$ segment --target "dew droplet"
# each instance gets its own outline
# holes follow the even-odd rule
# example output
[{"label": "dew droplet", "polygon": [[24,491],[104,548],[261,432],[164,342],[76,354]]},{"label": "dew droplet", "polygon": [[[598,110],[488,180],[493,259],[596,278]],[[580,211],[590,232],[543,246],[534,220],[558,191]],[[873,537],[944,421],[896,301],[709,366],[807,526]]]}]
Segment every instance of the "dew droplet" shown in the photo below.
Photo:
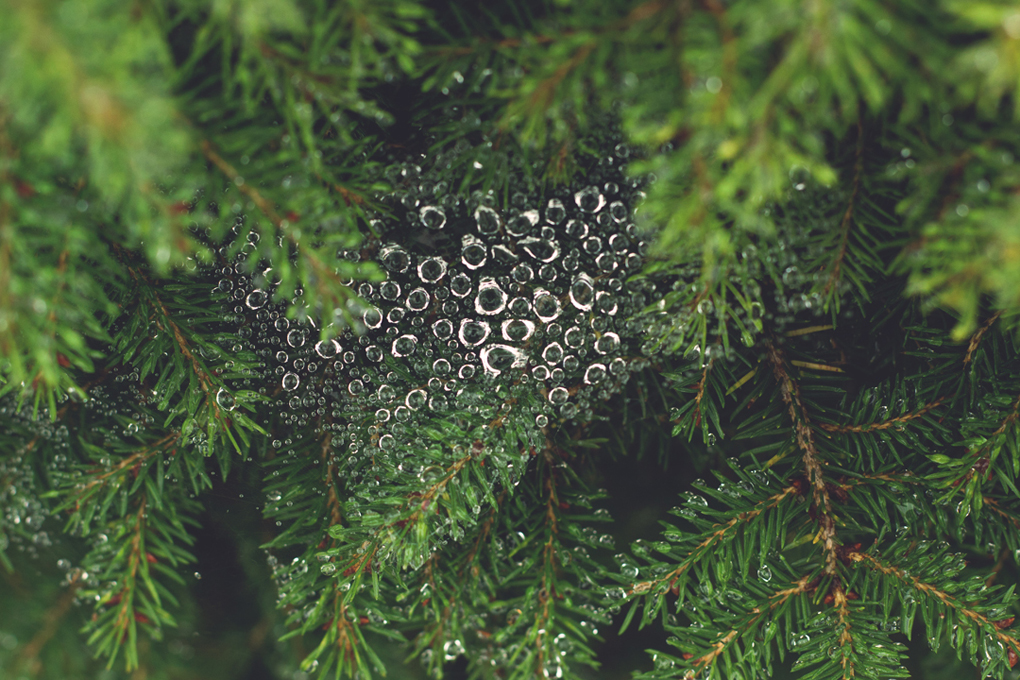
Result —
[{"label": "dew droplet", "polygon": [[391,350],[394,357],[400,358],[414,353],[417,346],[418,340],[414,335],[405,334],[396,338],[392,343]]},{"label": "dew droplet", "polygon": [[255,290],[248,294],[246,301],[247,306],[251,309],[258,309],[264,306],[268,299],[267,293],[261,290]]},{"label": "dew droplet", "polygon": [[281,384],[284,390],[291,391],[295,390],[298,386],[300,382],[300,377],[296,374],[292,372],[286,372],[281,380]]},{"label": "dew droplet", "polygon": [[611,332],[603,333],[598,339],[595,344],[595,348],[597,352],[604,355],[613,352],[617,350],[620,344],[619,336],[615,333]]},{"label": "dew droplet", "polygon": [[492,209],[485,206],[481,206],[475,211],[474,216],[479,233],[489,236],[496,234],[499,230],[499,219],[497,213]]},{"label": "dew droplet", "polygon": [[591,309],[595,298],[594,283],[590,276],[582,272],[576,276],[570,287],[569,297],[573,306],[582,311],[586,311]]},{"label": "dew droplet", "polygon": [[445,213],[440,207],[434,206],[423,206],[419,212],[420,218],[423,225],[431,229],[440,229],[445,226],[447,218]]},{"label": "dew droplet", "polygon": [[586,371],[584,377],[584,382],[587,384],[596,384],[602,382],[606,376],[606,368],[604,364],[596,363],[589,366]]},{"label": "dew droplet", "polygon": [[531,336],[535,328],[535,324],[531,321],[520,319],[509,319],[504,321],[501,328],[503,339],[515,342],[524,342]]},{"label": "dew droplet", "polygon": [[435,257],[431,257],[423,260],[418,267],[418,273],[421,280],[426,283],[434,283],[440,280],[445,274],[447,270],[447,263],[443,259]]},{"label": "dew droplet", "polygon": [[390,271],[397,273],[402,273],[406,271],[410,265],[410,257],[406,251],[401,247],[396,245],[387,245],[380,250],[379,261]]},{"label": "dew droplet", "polygon": [[558,245],[552,241],[540,238],[528,237],[520,240],[518,244],[526,253],[535,259],[545,263],[551,262],[557,258],[560,253],[560,249]]},{"label": "dew droplet", "polygon": [[219,406],[227,410],[232,410],[235,406],[235,398],[230,392],[223,388],[218,390],[216,397],[216,401]]},{"label": "dew droplet", "polygon": [[407,407],[413,410],[417,410],[421,408],[425,405],[427,398],[427,393],[421,389],[417,389],[408,393],[405,399],[405,403]]},{"label": "dew droplet", "polygon": [[484,370],[490,375],[497,376],[505,370],[524,367],[528,356],[521,350],[507,345],[495,344],[487,346],[480,352],[480,356]]},{"label": "dew droplet", "polygon": [[294,348],[298,348],[304,345],[306,341],[306,333],[302,330],[296,328],[289,331],[287,335],[287,341],[290,346]]},{"label": "dew droplet", "polygon": [[543,289],[537,289],[534,294],[534,310],[539,319],[544,322],[548,322],[557,318],[561,311],[561,305],[558,299],[547,291]]},{"label": "dew droplet", "polygon": [[492,278],[483,278],[479,286],[475,301],[475,309],[478,314],[491,315],[500,313],[506,306],[507,296],[505,292]]},{"label": "dew droplet", "polygon": [[553,198],[548,201],[545,215],[548,222],[555,225],[562,223],[566,216],[566,210],[561,200],[556,198]]},{"label": "dew droplet", "polygon": [[317,342],[315,348],[316,353],[321,357],[325,359],[330,359],[340,352],[341,348],[337,341],[333,339]]},{"label": "dew droplet", "polygon": [[471,319],[462,319],[458,334],[460,341],[467,346],[475,346],[484,342],[487,338],[490,332],[489,324]]},{"label": "dew droplet", "polygon": [[366,358],[373,362],[379,362],[383,360],[384,356],[383,350],[376,345],[369,345],[365,350]]},{"label": "dew droplet", "polygon": [[589,186],[575,193],[574,198],[577,205],[581,210],[591,213],[595,213],[602,209],[605,204],[605,199],[596,186]]},{"label": "dew droplet", "polygon": [[448,340],[453,334],[454,328],[452,322],[447,319],[440,319],[433,323],[432,328],[433,333],[439,340]]},{"label": "dew droplet", "polygon": [[582,346],[584,342],[585,335],[583,330],[577,326],[573,326],[567,330],[564,335],[564,340],[568,347],[576,349]]},{"label": "dew droplet", "polygon": [[542,353],[542,357],[545,362],[551,365],[559,363],[563,356],[563,347],[557,342],[552,342],[546,346]]},{"label": "dew droplet", "polygon": [[560,405],[565,403],[569,397],[569,393],[567,389],[561,386],[552,389],[549,393],[548,396],[549,401],[554,405]]},{"label": "dew droplet", "polygon": [[428,307],[429,303],[429,293],[423,288],[419,287],[411,291],[408,295],[406,301],[406,305],[410,310],[415,312],[422,311]]},{"label": "dew droplet", "polygon": [[450,362],[444,358],[440,358],[433,362],[432,367],[433,371],[437,376],[444,377],[448,375],[452,369]]},{"label": "dew droplet", "polygon": [[487,251],[484,243],[478,239],[466,234],[463,238],[461,262],[468,268],[472,270],[477,269],[485,264],[487,260]]}]

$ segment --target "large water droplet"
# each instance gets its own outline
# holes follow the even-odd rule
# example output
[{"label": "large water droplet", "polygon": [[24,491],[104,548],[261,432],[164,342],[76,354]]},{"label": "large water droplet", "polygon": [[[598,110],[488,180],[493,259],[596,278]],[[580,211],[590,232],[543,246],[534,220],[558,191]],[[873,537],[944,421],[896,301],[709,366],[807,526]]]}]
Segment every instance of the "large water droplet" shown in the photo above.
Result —
[{"label": "large water droplet", "polygon": [[306,335],[303,330],[295,328],[289,331],[287,335],[287,341],[290,346],[294,348],[302,347],[306,341]]},{"label": "large water droplet", "polygon": [[509,220],[506,226],[507,232],[514,236],[523,236],[532,230],[539,220],[539,213],[535,210],[528,210]]},{"label": "large water droplet", "polygon": [[575,193],[574,197],[577,205],[582,211],[593,213],[598,212],[605,204],[605,199],[596,186],[589,186]]},{"label": "large water droplet", "polygon": [[450,362],[444,358],[440,358],[433,362],[432,368],[437,376],[444,377],[448,375],[452,369]]},{"label": "large water droplet", "polygon": [[452,322],[447,319],[440,319],[433,323],[432,328],[433,333],[439,340],[447,340],[452,336],[454,329]]},{"label": "large water droplet", "polygon": [[300,385],[300,378],[296,373],[289,372],[285,373],[281,381],[281,384],[284,390],[291,391],[295,390]]},{"label": "large water droplet", "polygon": [[584,344],[584,332],[581,328],[574,326],[566,330],[564,337],[565,343],[570,347],[576,349],[580,347]]},{"label": "large water droplet", "polygon": [[478,314],[491,315],[500,313],[506,307],[507,295],[499,285],[491,278],[483,278],[479,286],[475,301],[475,309]]},{"label": "large water droplet", "polygon": [[504,321],[501,328],[504,339],[515,342],[522,342],[527,340],[533,334],[536,325],[530,321],[522,319],[509,319]]},{"label": "large water droplet", "polygon": [[429,295],[424,288],[419,287],[410,292],[406,300],[406,306],[413,311],[421,311],[427,308],[429,304]]},{"label": "large water droplet", "polygon": [[463,239],[462,250],[462,263],[471,270],[477,269],[485,264],[487,260],[487,251],[484,243],[476,238],[466,234]]},{"label": "large water droplet", "polygon": [[511,272],[511,276],[516,283],[522,284],[526,284],[533,278],[534,274],[533,270],[527,263],[520,263],[513,268]]},{"label": "large water droplet", "polygon": [[452,294],[457,297],[463,297],[470,293],[472,289],[472,281],[465,273],[459,273],[452,278],[450,282],[450,289]]},{"label": "large water droplet", "polygon": [[552,342],[547,345],[543,351],[542,357],[545,362],[551,365],[559,363],[563,356],[563,347],[557,342]]},{"label": "large water droplet", "polygon": [[418,340],[414,335],[405,334],[396,338],[393,342],[391,348],[393,356],[399,358],[413,354],[416,348]]},{"label": "large water droplet", "polygon": [[266,292],[259,290],[253,291],[247,296],[246,301],[247,306],[252,309],[258,309],[265,305],[268,299],[268,296]]},{"label": "large water droplet", "polygon": [[274,326],[277,331],[284,331],[288,329],[290,325],[289,320],[284,317],[280,317],[274,322]]},{"label": "large water droplet", "polygon": [[528,255],[542,262],[550,262],[554,260],[559,256],[560,252],[559,246],[554,242],[549,240],[540,238],[529,237],[520,240],[519,245]]},{"label": "large water droplet", "polygon": [[475,346],[480,344],[486,340],[490,332],[490,328],[487,323],[469,319],[462,319],[458,334],[460,341],[467,346]]},{"label": "large water droplet", "polygon": [[587,384],[594,384],[602,382],[605,378],[607,373],[605,365],[596,363],[589,366],[586,371],[584,377],[584,382]]},{"label": "large water droplet", "polygon": [[380,362],[384,359],[384,354],[381,348],[376,345],[369,345],[365,350],[366,358],[373,362]]},{"label": "large water droplet", "polygon": [[216,401],[219,406],[229,411],[235,407],[235,398],[230,392],[222,388],[217,392]]},{"label": "large water droplet", "polygon": [[404,249],[396,245],[387,245],[380,250],[379,260],[388,270],[397,273],[402,273],[406,271],[410,265],[410,257]]},{"label": "large water droplet", "polygon": [[417,389],[408,393],[405,399],[405,403],[407,407],[413,410],[417,410],[423,407],[427,400],[427,393],[421,389]]},{"label": "large water droplet", "polygon": [[608,332],[601,335],[595,343],[595,348],[598,353],[605,354],[613,352],[617,350],[620,344],[619,336],[616,333]]},{"label": "large water droplet", "polygon": [[447,219],[444,211],[440,207],[434,206],[423,206],[419,212],[422,224],[428,228],[433,229],[440,229],[444,227]]},{"label": "large water droplet", "polygon": [[382,384],[377,390],[377,398],[384,403],[388,403],[392,401],[396,398],[396,393],[393,387],[387,384]]},{"label": "large water droplet", "polygon": [[594,282],[588,274],[581,272],[574,280],[571,284],[569,295],[572,304],[578,309],[584,311],[591,310],[595,295],[594,286]]},{"label": "large water droplet", "polygon": [[543,289],[537,289],[534,294],[534,311],[541,321],[548,322],[557,318],[561,311],[561,305],[558,299],[547,291]]},{"label": "large water droplet", "polygon": [[548,396],[549,401],[554,405],[560,405],[566,402],[569,396],[568,390],[561,386],[552,389],[549,393]]},{"label": "large water droplet", "polygon": [[445,275],[447,268],[447,264],[443,259],[435,257],[430,257],[422,261],[418,267],[418,274],[422,281],[426,283],[433,283],[438,281]]},{"label": "large water droplet", "polygon": [[553,198],[548,201],[545,215],[548,222],[555,225],[562,223],[566,216],[566,211],[561,199]]},{"label": "large water droplet", "polygon": [[360,379],[356,379],[351,381],[348,385],[348,392],[352,395],[356,396],[360,394],[364,391],[364,384]]},{"label": "large water droplet", "polygon": [[489,345],[481,350],[480,355],[484,370],[489,374],[495,376],[508,369],[523,367],[527,361],[527,355],[522,350],[506,345]]},{"label": "large water droplet", "polygon": [[588,234],[589,228],[587,224],[579,220],[573,219],[567,222],[566,229],[567,235],[578,240],[586,238]]},{"label": "large water droplet", "polygon": [[380,295],[385,299],[391,301],[396,300],[399,296],[401,292],[401,288],[399,284],[393,281],[385,281],[380,286]]},{"label": "large water droplet", "polygon": [[315,348],[316,353],[321,357],[325,359],[330,359],[340,352],[341,348],[335,339],[317,342]]},{"label": "large water droplet", "polygon": [[479,233],[489,236],[496,234],[499,230],[499,219],[497,213],[489,207],[482,206],[475,211],[474,215]]}]

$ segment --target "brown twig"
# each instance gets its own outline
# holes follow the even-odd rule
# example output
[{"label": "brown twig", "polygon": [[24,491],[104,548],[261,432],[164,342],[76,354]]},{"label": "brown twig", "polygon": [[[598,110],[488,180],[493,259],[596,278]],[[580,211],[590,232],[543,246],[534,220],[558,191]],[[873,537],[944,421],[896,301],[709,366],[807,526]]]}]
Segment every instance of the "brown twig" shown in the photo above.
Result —
[{"label": "brown twig", "polygon": [[827,295],[838,282],[840,276],[842,263],[846,255],[850,229],[858,195],[860,190],[864,166],[863,159],[864,138],[863,131],[863,122],[859,114],[857,126],[857,141],[855,167],[851,195],[839,227],[840,243],[836,253],[831,273],[823,291],[823,295]]},{"label": "brown twig", "polygon": [[864,425],[856,425],[852,426],[844,425],[822,424],[819,426],[827,432],[838,433],[863,433],[884,430],[920,417],[942,404],[946,399],[946,397],[941,397],[924,406],[920,409],[912,413],[902,415],[883,422]]}]

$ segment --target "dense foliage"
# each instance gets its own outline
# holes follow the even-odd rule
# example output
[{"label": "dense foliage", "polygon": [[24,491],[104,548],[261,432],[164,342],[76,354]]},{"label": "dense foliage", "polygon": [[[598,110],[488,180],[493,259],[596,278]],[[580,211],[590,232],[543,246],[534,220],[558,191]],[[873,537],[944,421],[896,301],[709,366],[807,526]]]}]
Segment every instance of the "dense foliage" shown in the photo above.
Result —
[{"label": "dense foliage", "polygon": [[[1020,12],[1005,1],[719,0],[622,2],[227,0],[4,2],[0,6],[0,667],[7,677],[350,677],[593,678],[633,671],[636,678],[1018,678],[1017,582],[1020,568],[1020,359],[1017,346]],[[614,641],[649,648],[620,664]]]}]

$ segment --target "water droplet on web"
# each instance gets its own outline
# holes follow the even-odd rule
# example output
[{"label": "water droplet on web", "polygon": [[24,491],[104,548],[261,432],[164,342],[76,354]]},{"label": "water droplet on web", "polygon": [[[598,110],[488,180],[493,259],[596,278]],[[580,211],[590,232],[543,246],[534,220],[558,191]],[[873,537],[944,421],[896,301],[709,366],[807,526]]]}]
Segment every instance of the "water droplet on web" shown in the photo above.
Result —
[{"label": "water droplet on web", "polygon": [[289,361],[289,354],[285,351],[281,350],[276,353],[275,357],[278,362],[285,364]]},{"label": "water droplet on web", "polygon": [[595,344],[596,351],[600,354],[607,354],[616,351],[620,345],[620,340],[618,334],[611,332],[603,333],[598,339]]},{"label": "water droplet on web", "polygon": [[394,273],[405,273],[410,265],[410,256],[402,247],[394,245],[389,245],[384,247],[380,251],[379,260],[385,268]]},{"label": "water droplet on web", "polygon": [[494,235],[499,231],[499,219],[497,213],[492,209],[485,206],[481,206],[475,211],[474,216],[479,233],[489,236]]},{"label": "water droplet on web", "polygon": [[562,223],[566,216],[566,210],[561,200],[556,198],[548,200],[546,211],[545,213],[546,221],[554,225]]},{"label": "water droplet on web", "polygon": [[487,323],[478,321],[471,319],[462,319],[458,335],[460,341],[467,346],[475,346],[484,342],[487,338],[490,332],[490,328]]},{"label": "water droplet on web", "polygon": [[559,363],[563,356],[563,347],[557,342],[552,342],[546,346],[542,353],[542,357],[545,362],[551,365]]},{"label": "water droplet on web", "polygon": [[425,258],[419,265],[418,273],[421,280],[426,283],[434,283],[440,280],[445,274],[447,270],[447,264],[443,259],[435,257]]},{"label": "water droplet on web", "polygon": [[561,305],[558,299],[547,291],[543,289],[537,289],[534,294],[534,310],[539,319],[544,322],[548,322],[557,318],[561,311]]},{"label": "water droplet on web", "polygon": [[511,275],[512,279],[517,283],[522,284],[526,284],[533,278],[534,274],[533,270],[527,263],[521,263],[512,268]]},{"label": "water droplet on web", "polygon": [[544,414],[540,414],[535,417],[535,423],[537,427],[542,428],[546,427],[549,421],[548,417]]},{"label": "water droplet on web", "polygon": [[401,288],[399,284],[393,281],[385,281],[380,286],[380,294],[385,300],[392,301],[397,299],[401,292]]},{"label": "water droplet on web", "polygon": [[464,235],[462,245],[462,263],[468,268],[472,270],[477,269],[485,264],[487,260],[487,252],[485,244],[477,238],[470,235]]},{"label": "water droplet on web", "polygon": [[582,211],[593,213],[598,212],[605,204],[605,199],[596,186],[590,186],[575,193],[574,198],[577,205]]},{"label": "water droplet on web", "polygon": [[506,370],[513,368],[521,368],[526,364],[527,356],[522,350],[506,345],[497,344],[487,346],[480,352],[480,356],[484,370],[490,375],[497,376]]},{"label": "water droplet on web", "polygon": [[330,359],[340,352],[341,348],[335,339],[317,342],[315,348],[316,353],[321,357],[325,359]]},{"label": "water droplet on web", "polygon": [[423,206],[419,212],[422,224],[428,228],[433,229],[440,229],[445,226],[447,218],[445,213],[440,207],[434,206]]},{"label": "water droplet on web", "polygon": [[606,368],[604,364],[596,363],[589,366],[584,375],[584,382],[587,384],[596,384],[602,382],[606,376]]},{"label": "water droplet on web", "polygon": [[548,396],[549,401],[554,405],[560,405],[565,403],[569,397],[569,393],[567,389],[561,386],[552,389],[549,393]]},{"label": "water droplet on web", "polygon": [[281,384],[284,390],[291,391],[295,390],[298,386],[300,382],[300,378],[296,373],[290,372],[286,372],[281,380]]},{"label": "water droplet on web", "polygon": [[499,314],[506,307],[507,295],[499,285],[491,278],[483,278],[479,285],[478,292],[475,299],[475,309],[477,313],[487,315]]},{"label": "water droplet on web", "polygon": [[582,346],[584,342],[585,335],[583,330],[577,326],[573,326],[566,331],[564,335],[564,340],[568,347],[576,349]]},{"label": "water droplet on web", "polygon": [[382,402],[387,403],[393,401],[396,397],[396,393],[393,387],[387,384],[384,384],[379,387],[376,393],[377,398]]},{"label": "water droplet on web", "polygon": [[566,229],[567,235],[575,239],[581,240],[587,237],[589,229],[588,225],[580,220],[572,219],[567,222]]},{"label": "water droplet on web", "polygon": [[542,238],[527,237],[520,240],[518,244],[527,254],[533,258],[545,263],[551,262],[559,256],[560,252],[559,246],[552,241]]},{"label": "water droplet on web", "polygon": [[422,311],[428,307],[429,303],[429,295],[424,288],[419,287],[410,292],[406,300],[406,305],[410,310],[415,312]]},{"label": "water droplet on web", "polygon": [[417,346],[418,340],[414,335],[405,334],[398,337],[393,341],[391,349],[394,357],[400,358],[414,353]]},{"label": "water droplet on web", "polygon": [[268,296],[266,292],[259,290],[255,290],[248,294],[246,298],[246,303],[249,308],[255,310],[264,306],[268,300]]},{"label": "water droplet on web", "polygon": [[287,341],[290,346],[294,348],[298,348],[304,345],[306,341],[306,335],[304,331],[296,328],[289,331],[287,335]]},{"label": "water droplet on web", "polygon": [[356,396],[364,392],[364,384],[360,379],[356,379],[348,382],[348,392],[352,395]]},{"label": "water droplet on web", "polygon": [[289,320],[283,317],[279,317],[273,324],[277,331],[284,331],[288,329],[290,325]]},{"label": "water droplet on web", "polygon": [[427,393],[421,389],[417,389],[408,393],[405,399],[405,403],[407,407],[413,410],[417,410],[423,407],[427,400]]},{"label": "water droplet on web", "polygon": [[452,322],[447,319],[440,319],[433,323],[432,328],[433,333],[439,340],[448,340],[453,334],[454,328]]},{"label": "water droplet on web", "polygon": [[508,221],[506,225],[506,229],[508,233],[514,236],[523,236],[531,232],[540,219],[537,210],[530,210],[524,212]]},{"label": "water droplet on web", "polygon": [[531,321],[520,319],[508,319],[503,322],[501,329],[504,340],[516,342],[522,342],[527,340],[533,333],[535,329],[535,324]]},{"label": "water droplet on web", "polygon": [[576,276],[570,287],[569,296],[571,302],[573,306],[582,311],[591,310],[595,297],[594,282],[588,274],[582,272]]},{"label": "water droplet on web", "polygon": [[474,377],[476,370],[474,365],[470,364],[465,364],[458,370],[458,377],[462,380],[469,380]]},{"label": "water droplet on web", "polygon": [[384,356],[383,350],[376,345],[371,345],[365,348],[365,352],[366,358],[373,362],[379,362],[383,360]]},{"label": "water droplet on web", "polygon": [[235,398],[230,392],[223,388],[218,390],[216,397],[216,401],[219,406],[227,410],[233,410],[235,403]]}]

